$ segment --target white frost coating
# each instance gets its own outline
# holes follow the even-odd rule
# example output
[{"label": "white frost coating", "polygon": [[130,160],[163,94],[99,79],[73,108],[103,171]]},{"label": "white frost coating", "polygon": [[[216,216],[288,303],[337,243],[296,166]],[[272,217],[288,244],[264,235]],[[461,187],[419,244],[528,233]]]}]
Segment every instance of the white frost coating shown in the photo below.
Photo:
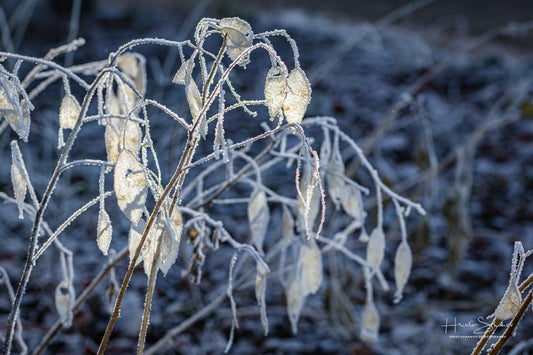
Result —
[{"label": "white frost coating", "polygon": [[370,266],[374,268],[378,268],[381,263],[383,259],[385,246],[385,239],[383,231],[380,227],[376,227],[372,232],[368,241],[367,246],[367,262]]},{"label": "white frost coating", "polygon": [[27,190],[27,183],[25,177],[25,168],[23,159],[17,141],[12,141],[11,144],[12,161],[11,170],[11,179],[13,187],[15,200],[16,200],[19,212],[19,219],[23,219],[23,210],[24,202]]},{"label": "white frost coating", "polygon": [[120,209],[133,224],[137,224],[142,215],[147,195],[147,180],[142,165],[129,150],[123,149],[119,155],[116,163],[114,177],[114,189]]},{"label": "white frost coating", "polygon": [[282,112],[281,111],[285,97],[285,90],[287,84],[283,73],[279,67],[272,67],[268,72],[266,78],[264,90],[264,94],[271,121]]},{"label": "white frost coating", "polygon": [[379,314],[376,308],[372,299],[368,299],[363,309],[361,323],[361,327],[360,338],[365,341],[374,342],[378,337],[379,332],[380,322]]},{"label": "white frost coating", "polygon": [[[252,45],[253,37],[253,33],[249,23],[237,17],[230,18],[224,18],[219,21],[219,25],[221,29],[221,33],[226,37],[226,52],[231,60],[235,60],[244,50]],[[245,66],[250,62],[248,55],[239,62],[238,65]]]},{"label": "white frost coating", "polygon": [[322,282],[323,274],[322,260],[320,250],[314,238],[309,238],[300,249],[299,262],[301,266],[301,286],[304,297],[310,294],[315,294],[318,290]]},{"label": "white frost coating", "polygon": [[405,240],[400,243],[397,249],[395,257],[394,266],[394,274],[396,286],[397,289],[395,294],[394,303],[398,303],[402,298],[404,288],[408,280],[411,271],[412,265],[412,254],[408,244]]},{"label": "white frost coating", "polygon": [[301,122],[303,118],[310,100],[311,90],[309,82],[303,70],[299,68],[295,68],[290,73],[287,80],[287,93],[283,103],[283,111],[288,123],[297,124]]},{"label": "white frost coating", "polygon": [[263,254],[263,243],[270,218],[270,214],[266,195],[263,189],[257,187],[252,191],[247,209],[248,219],[251,232],[253,245]]},{"label": "white frost coating", "polygon": [[107,255],[110,244],[112,237],[112,227],[111,222],[109,216],[103,207],[103,205],[101,205],[99,212],[98,222],[97,227],[97,245],[104,255]]}]

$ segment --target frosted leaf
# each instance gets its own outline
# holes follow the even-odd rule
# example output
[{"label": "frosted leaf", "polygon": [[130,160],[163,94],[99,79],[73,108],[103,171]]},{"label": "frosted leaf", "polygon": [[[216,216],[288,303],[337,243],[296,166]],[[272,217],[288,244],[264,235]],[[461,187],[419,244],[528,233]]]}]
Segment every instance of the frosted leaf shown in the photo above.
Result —
[{"label": "frosted leaf", "polygon": [[23,219],[23,212],[24,202],[27,190],[27,183],[25,177],[25,168],[23,159],[17,141],[12,141],[11,144],[12,161],[11,170],[11,179],[13,187],[15,200],[16,200],[19,212],[19,219]]},{"label": "frosted leaf", "polygon": [[345,183],[342,177],[344,175],[345,169],[343,161],[337,146],[333,153],[328,164],[328,172],[326,178],[329,194],[331,198],[337,207],[338,208],[339,204],[343,198],[346,194],[345,188]]},{"label": "frosted leaf", "polygon": [[350,184],[346,184],[343,191],[341,198],[341,204],[343,209],[347,214],[356,219],[362,222],[364,221],[365,213],[361,205],[361,191],[354,186]]},{"label": "frosted leaf", "polygon": [[21,111],[14,109],[1,112],[9,123],[11,127],[18,135],[22,139],[26,142],[29,134],[30,124],[30,111],[34,108],[27,100],[23,99],[20,103]]},{"label": "frosted leaf", "polygon": [[78,117],[80,113],[80,105],[76,98],[71,94],[67,94],[63,99],[60,107],[59,116],[59,121],[60,129],[73,129],[77,121]]},{"label": "frosted leaf", "polygon": [[120,209],[133,224],[137,224],[142,215],[147,195],[147,181],[142,165],[129,150],[123,149],[119,154],[115,168],[114,177],[114,189]]},{"label": "frosted leaf", "polygon": [[268,333],[268,320],[266,312],[266,305],[265,296],[266,292],[267,280],[266,276],[268,271],[261,263],[257,263],[257,270],[255,284],[255,293],[256,297],[260,310],[261,321],[265,337]]},{"label": "frosted leaf", "polygon": [[[202,100],[201,95],[196,84],[194,80],[191,79],[185,86],[186,95],[189,106],[190,111],[193,118],[193,123],[197,120],[202,109]],[[204,113],[202,120],[199,124],[198,131],[203,138],[205,138],[207,131],[207,125],[205,119],[205,115]]]},{"label": "frosted leaf", "polygon": [[161,237],[161,244],[162,242],[164,233],[168,232],[166,229],[165,222],[160,219],[152,227],[149,236],[146,241],[143,247],[144,252],[143,255],[143,267],[146,275],[149,277],[151,270],[152,265],[154,261],[158,261],[155,257],[157,250],[157,245]]},{"label": "frosted leaf", "polygon": [[[298,195],[298,209],[300,218],[304,221],[305,229],[311,230],[318,215],[320,206],[320,197],[316,186],[311,187],[312,191],[309,192],[310,196],[308,196],[308,184],[306,184],[307,179],[302,178],[300,187],[301,193],[305,201]],[[306,210],[306,204],[309,207]]]},{"label": "frosted leaf", "polygon": [[160,257],[161,259],[159,267],[165,276],[166,275],[171,266],[175,263],[179,250],[179,248],[183,226],[182,214],[174,207],[170,221],[165,221],[165,227],[162,236],[160,251]]},{"label": "frosted leaf", "polygon": [[294,278],[288,285],[286,290],[287,304],[287,310],[292,329],[293,334],[297,334],[297,325],[300,315],[305,299],[300,283]]},{"label": "frosted leaf", "polygon": [[294,221],[292,216],[290,212],[287,207],[283,204],[283,214],[282,225],[283,245],[285,249],[288,246],[291,239],[294,233]]},{"label": "frosted leaf", "polygon": [[[111,119],[109,123],[106,125],[105,134],[105,141],[107,156],[107,161],[112,164],[116,163],[119,154],[121,150],[126,149],[136,155],[140,149],[142,134],[140,126],[136,121],[128,120],[126,124],[123,123],[127,120],[119,119]],[[124,125],[126,129],[124,133]],[[110,171],[110,168],[106,169]]]},{"label": "frosted leaf", "polygon": [[185,85],[192,77],[192,73],[195,65],[194,58],[191,57],[183,62],[173,78],[172,82],[176,84]]},{"label": "frosted leaf", "polygon": [[384,254],[385,243],[385,239],[383,231],[380,227],[376,227],[372,232],[368,241],[367,246],[367,254],[366,258],[367,262],[370,266],[374,268],[378,268],[382,261]]},{"label": "frosted leaf", "polygon": [[372,300],[368,300],[363,309],[361,320],[361,331],[360,336],[361,340],[366,341],[373,342],[377,340],[379,332],[380,321],[379,314]]},{"label": "frosted leaf", "polygon": [[[146,226],[146,222],[144,219],[140,219],[137,225],[132,224],[129,231],[128,242],[128,247],[130,259],[130,262],[135,253],[143,234],[144,230]],[[136,264],[140,263],[143,259],[146,252],[146,248],[147,242],[145,242],[138,258]]]},{"label": "frosted leaf", "polygon": [[409,246],[406,241],[402,241],[398,247],[395,257],[394,273],[396,286],[397,290],[395,296],[394,303],[398,303],[402,298],[403,290],[406,284],[410,274],[412,266],[412,254]]},{"label": "frosted leaf", "polygon": [[502,320],[506,320],[515,316],[520,308],[522,301],[521,294],[516,283],[512,279],[505,293],[497,307],[494,314],[495,318]]},{"label": "frosted leaf", "polygon": [[109,216],[102,205],[99,212],[97,231],[97,245],[104,255],[107,255],[111,240],[112,236],[112,227],[111,222]]},{"label": "frosted leaf", "polygon": [[287,122],[293,124],[299,124],[303,118],[310,100],[311,90],[309,82],[303,70],[299,68],[295,68],[290,73],[287,80],[288,87],[286,96],[283,103],[283,109]]},{"label": "frosted leaf", "polygon": [[251,241],[256,248],[263,254],[263,243],[270,217],[266,194],[263,189],[257,187],[252,190],[247,209],[248,219],[251,232]]},{"label": "frosted leaf", "polygon": [[[235,60],[243,51],[252,45],[253,37],[253,33],[251,27],[248,22],[236,17],[224,18],[219,21],[219,25],[221,29],[221,33],[226,37],[226,52],[231,60]],[[245,66],[250,62],[249,55],[237,62],[239,66]]]},{"label": "frosted leaf", "polygon": [[301,266],[301,286],[304,296],[311,294],[315,294],[318,290],[322,282],[323,275],[322,260],[320,250],[318,247],[314,238],[310,238],[300,249],[299,262]]},{"label": "frosted leaf", "polygon": [[73,287],[69,285],[67,281],[63,279],[56,288],[55,293],[55,306],[63,326],[67,328],[71,326],[72,322],[72,312],[71,308],[73,304],[75,297]]},{"label": "frosted leaf", "polygon": [[283,73],[279,67],[272,67],[267,74],[265,83],[264,92],[266,103],[269,113],[271,121],[273,119],[281,113],[281,111],[285,97],[285,90],[287,84]]}]

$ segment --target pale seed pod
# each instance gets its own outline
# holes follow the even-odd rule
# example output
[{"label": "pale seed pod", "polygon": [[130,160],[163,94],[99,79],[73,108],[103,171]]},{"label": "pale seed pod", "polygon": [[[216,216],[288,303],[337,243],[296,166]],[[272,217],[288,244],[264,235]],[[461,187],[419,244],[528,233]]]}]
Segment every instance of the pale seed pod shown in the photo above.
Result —
[{"label": "pale seed pod", "polygon": [[189,80],[192,80],[192,73],[195,65],[194,58],[192,57],[183,62],[173,78],[172,82],[179,85],[186,85]]},{"label": "pale seed pod", "polygon": [[72,286],[70,286],[66,280],[62,280],[56,288],[55,293],[55,306],[63,326],[66,328],[70,327],[72,323],[72,312],[71,308],[74,300],[74,292]]},{"label": "pale seed pod", "polygon": [[178,254],[183,226],[182,214],[174,207],[170,220],[166,220],[161,242],[160,253],[160,257],[161,259],[159,267],[165,276],[170,268],[175,262]]},{"label": "pale seed pod", "polygon": [[[136,156],[141,146],[141,142],[142,134],[141,129],[138,123],[132,120],[127,120],[127,124],[124,124],[125,120],[121,119],[111,119],[106,126],[105,133],[105,141],[107,156],[107,161],[112,164],[116,163],[119,154],[121,150],[126,149],[130,151]],[[124,133],[124,125],[126,130]],[[111,168],[106,169],[111,171]]]},{"label": "pale seed pod", "polygon": [[[193,122],[199,119],[199,115],[202,109],[202,100],[201,95],[195,81],[191,79],[185,86],[186,95],[190,111],[193,118]],[[197,132],[205,139],[207,132],[207,124],[205,119],[206,115],[204,114],[198,128]]]},{"label": "pale seed pod", "polygon": [[343,192],[341,198],[341,204],[345,212],[352,217],[360,221],[360,222],[364,222],[365,213],[361,205],[361,191],[354,186],[350,184],[345,184]]},{"label": "pale seed pod", "polygon": [[287,304],[287,310],[293,334],[297,334],[298,329],[297,328],[298,321],[306,298],[303,293],[300,283],[295,279],[290,281],[286,290]]},{"label": "pale seed pod", "polygon": [[[118,58],[117,63],[118,68],[130,79],[141,96],[144,96],[146,89],[146,72],[144,62],[145,62],[144,57],[138,54],[129,53],[125,53]],[[128,85],[124,85],[125,93],[126,93],[129,105],[127,109],[131,111],[139,99],[133,90]],[[118,92],[121,101],[125,102],[121,89]]]},{"label": "pale seed pod", "polygon": [[110,219],[108,214],[103,207],[103,205],[101,205],[99,212],[98,222],[97,227],[97,245],[104,255],[107,255],[110,244],[112,237],[112,227]]},{"label": "pale seed pod", "polygon": [[260,253],[263,253],[263,243],[270,217],[266,194],[265,194],[264,190],[259,187],[255,187],[252,192],[249,201],[247,209],[248,219],[251,232],[251,241]]},{"label": "pale seed pod", "polygon": [[272,67],[268,72],[266,78],[264,90],[264,94],[271,121],[283,111],[281,111],[285,97],[285,91],[287,83],[282,71],[279,67]]},{"label": "pale seed pod", "polygon": [[[143,267],[146,275],[149,277],[151,272],[151,268],[154,261],[160,263],[159,258],[156,258],[157,246],[161,237],[161,243],[164,237],[163,234],[168,232],[166,229],[165,222],[158,218],[158,222],[153,225],[151,230],[149,236],[145,242],[143,249],[145,249],[145,252],[143,256]],[[156,265],[157,268],[160,265]]]},{"label": "pale seed pod", "polygon": [[[130,263],[135,253],[143,234],[144,230],[146,226],[146,222],[142,217],[136,225],[132,224],[129,231],[128,242],[128,246],[130,261]],[[136,262],[136,265],[140,263],[143,259],[147,249],[146,245],[148,244],[148,239],[144,244],[140,254]]]},{"label": "pale seed pod", "polygon": [[372,232],[368,241],[367,246],[367,253],[366,260],[370,267],[374,268],[378,268],[381,263],[383,259],[385,246],[385,239],[383,231],[380,227],[376,227]]},{"label": "pale seed pod", "polygon": [[59,121],[60,129],[73,129],[77,121],[81,108],[79,103],[75,97],[71,94],[66,94],[62,101],[60,108],[59,115]]},{"label": "pale seed pod", "polygon": [[283,216],[282,223],[283,247],[285,248],[289,245],[290,241],[291,240],[294,233],[294,220],[290,212],[287,207],[283,204]]},{"label": "pale seed pod", "polygon": [[[253,33],[251,27],[248,22],[236,17],[224,18],[219,21],[219,25],[221,29],[221,33],[226,37],[226,52],[231,60],[235,60],[243,51],[251,46],[253,39]],[[250,62],[249,55],[239,61],[237,65],[245,67]]]},{"label": "pale seed pod", "polygon": [[328,164],[328,172],[326,178],[329,194],[332,200],[336,206],[338,208],[341,201],[346,194],[345,188],[345,183],[342,176],[344,176],[345,168],[338,147],[334,150],[330,160]]},{"label": "pale seed pod", "polygon": [[398,247],[396,253],[395,258],[394,271],[395,281],[397,290],[395,294],[394,303],[398,303],[402,298],[403,290],[406,284],[410,274],[412,266],[412,254],[409,246],[407,242],[403,240]]},{"label": "pale seed pod", "polygon": [[26,142],[29,134],[30,124],[30,112],[34,107],[26,99],[20,101],[21,111],[11,110],[5,113],[4,115],[6,119],[9,123],[11,127],[18,135],[22,139]]},{"label": "pale seed pod", "polygon": [[515,316],[520,308],[522,301],[522,297],[517,285],[511,277],[511,281],[505,293],[495,311],[494,315],[496,319],[505,320],[509,319]]},{"label": "pale seed pod", "polygon": [[143,166],[129,150],[123,149],[119,155],[115,166],[114,181],[114,188],[119,207],[126,216],[133,224],[137,224],[142,215],[147,195],[147,182]]},{"label": "pale seed pod", "polygon": [[16,200],[19,213],[19,219],[23,219],[23,212],[24,202],[27,190],[27,183],[25,177],[25,168],[23,159],[17,141],[12,141],[11,144],[12,161],[11,170],[11,179],[13,187],[15,200]]},{"label": "pale seed pod", "polygon": [[369,299],[368,298],[362,312],[361,323],[361,331],[360,336],[361,340],[366,341],[373,342],[377,340],[379,333],[380,321],[379,314],[374,304],[373,300]]},{"label": "pale seed pod", "polygon": [[[320,197],[316,185],[311,187],[306,183],[307,179],[303,178],[302,177],[300,187],[301,193],[303,197],[306,201],[302,200],[302,198],[298,195],[298,209],[300,218],[304,221],[304,225],[308,230],[312,230],[314,224],[319,212],[320,204]],[[308,197],[308,188],[312,188],[309,198]],[[309,207],[306,210],[306,204]]]},{"label": "pale seed pod", "polygon": [[317,244],[314,238],[311,238],[302,245],[300,249],[299,262],[301,266],[301,287],[303,295],[306,296],[310,294],[315,294],[318,290],[322,282],[323,276],[323,270],[321,254]]},{"label": "pale seed pod", "polygon": [[302,120],[306,111],[309,101],[310,101],[311,89],[309,82],[303,70],[299,68],[295,68],[290,73],[287,79],[287,93],[283,103],[283,112],[288,123],[293,124],[299,124]]},{"label": "pale seed pod", "polygon": [[262,326],[264,331],[264,335],[267,336],[268,334],[268,320],[266,312],[266,302],[265,298],[267,282],[267,276],[268,271],[261,263],[257,263],[257,269],[255,283],[255,292],[257,301],[260,308],[260,314]]}]

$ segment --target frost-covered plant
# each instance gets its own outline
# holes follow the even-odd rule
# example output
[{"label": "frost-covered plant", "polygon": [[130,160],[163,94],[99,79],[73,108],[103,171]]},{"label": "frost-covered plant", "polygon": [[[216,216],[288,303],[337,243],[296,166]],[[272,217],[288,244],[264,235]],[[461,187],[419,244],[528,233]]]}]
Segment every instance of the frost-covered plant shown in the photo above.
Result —
[{"label": "frost-covered plant", "polygon": [[[229,264],[227,293],[233,314],[232,329],[226,351],[231,346],[234,328],[238,327],[236,303],[233,296],[234,285],[255,278],[255,291],[264,333],[268,333],[267,289],[275,274],[286,292],[288,315],[294,334],[307,297],[318,292],[324,279],[323,252],[338,251],[362,267],[366,286],[366,302],[361,316],[360,337],[366,340],[376,340],[379,330],[379,314],[374,303],[373,288],[374,279],[387,291],[389,286],[381,270],[386,244],[384,229],[384,198],[391,199],[400,225],[401,239],[394,261],[395,301],[399,303],[411,269],[412,259],[404,220],[413,208],[424,214],[421,206],[394,193],[380,178],[357,144],[329,116],[303,119],[311,96],[311,87],[300,64],[296,43],[283,29],[254,34],[248,22],[238,18],[211,19],[205,17],[197,25],[193,41],[178,42],[154,38],[133,39],[109,55],[108,60],[66,68],[53,61],[56,56],[78,49],[83,40],[55,49],[42,59],[2,52],[0,56],[17,61],[10,71],[0,65],[0,114],[24,142],[30,141],[31,100],[59,80],[63,82],[65,93],[59,106],[58,161],[46,188],[39,197],[24,162],[24,147],[16,141],[11,142],[13,198],[2,192],[1,198],[17,205],[20,217],[29,216],[33,223],[25,266],[16,293],[9,297],[13,300],[3,353],[10,354],[14,336],[24,351],[19,312],[34,265],[52,243],[59,249],[62,280],[56,288],[55,299],[60,324],[67,328],[73,323],[73,315],[98,283],[108,274],[110,279],[111,317],[97,353],[103,353],[110,338],[134,270],[142,262],[148,281],[137,353],[143,353],[153,295],[159,269],[165,276],[183,249],[189,250],[187,272],[193,282],[199,283],[207,254],[225,243],[235,250]],[[73,253],[58,238],[69,225],[92,206],[99,207],[95,236],[98,247],[110,260],[78,298],[75,294]],[[180,65],[171,82],[184,88],[189,113],[178,113],[158,101],[146,97],[147,80],[145,57],[132,51],[135,47],[149,45],[176,47],[179,52]],[[82,166],[99,168],[98,194],[75,211],[53,231],[45,220],[44,213],[64,172]],[[165,180],[150,124],[153,116],[165,115],[185,131],[186,140],[174,172]],[[251,62],[251,52],[264,51],[271,66],[254,77],[264,81],[264,98],[242,99],[230,79]],[[206,207],[221,204],[229,205],[246,203],[250,234],[249,242],[239,241],[221,220],[216,220]],[[105,126],[100,139],[106,150],[106,158],[73,158],[71,153],[81,130],[89,125]],[[261,122],[262,133],[228,138],[225,119],[229,114],[256,117],[261,106],[266,106],[270,120]],[[119,208],[130,224],[128,245],[115,255],[110,246],[114,231],[109,211],[115,203],[108,199],[114,195]],[[295,185],[290,194],[273,190],[264,176],[282,163],[295,171]],[[355,181],[345,172],[344,161],[357,158],[370,177],[370,189]],[[345,217],[333,235],[324,234],[327,200]],[[272,45],[271,37],[280,37],[288,42],[293,60],[286,63]],[[129,266],[120,285],[116,282],[113,266],[129,253]],[[377,216],[371,227],[363,196],[375,193]],[[238,183],[250,189],[249,198],[234,198],[223,195]],[[358,254],[345,245],[346,240],[357,233],[367,252]],[[271,210],[282,210],[282,229],[269,229]],[[41,352],[60,326],[56,325],[42,340],[35,352]],[[170,332],[145,353],[153,353],[173,336]],[[255,263],[255,271],[243,270],[241,261],[251,257]],[[28,64],[33,66],[21,81],[20,67]],[[261,142],[265,142],[257,155],[251,155]],[[4,271],[0,280],[10,287]],[[251,125],[240,116],[240,125]],[[149,114],[149,107],[157,109],[157,114]],[[319,152],[312,146],[321,141]],[[185,230],[189,238],[184,247]]]}]

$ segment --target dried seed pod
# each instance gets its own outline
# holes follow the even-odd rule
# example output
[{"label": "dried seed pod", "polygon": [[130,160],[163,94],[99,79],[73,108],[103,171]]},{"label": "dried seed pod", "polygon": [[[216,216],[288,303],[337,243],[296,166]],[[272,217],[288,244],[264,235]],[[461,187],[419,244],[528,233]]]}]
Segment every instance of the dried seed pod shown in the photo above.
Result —
[{"label": "dried seed pod", "polygon": [[143,166],[128,149],[123,149],[119,154],[115,168],[114,179],[114,188],[118,203],[120,208],[126,216],[133,224],[137,224],[142,215],[147,195],[147,182]]},{"label": "dried seed pod", "polygon": [[[146,275],[149,277],[151,270],[153,262],[161,262],[160,258],[156,258],[156,255],[158,244],[163,241],[163,234],[168,232],[164,221],[159,218],[157,222],[153,225],[149,235],[143,246],[143,267]],[[156,267],[160,267],[157,264]]]},{"label": "dried seed pod", "polygon": [[347,214],[360,221],[360,222],[364,222],[365,213],[361,205],[361,191],[354,186],[350,184],[345,184],[343,192],[341,198],[341,204],[344,210]]},{"label": "dried seed pod", "polygon": [[322,282],[323,276],[323,270],[321,254],[316,242],[314,238],[310,238],[300,249],[299,262],[301,266],[301,286],[304,296],[311,294],[315,294],[318,290]]},{"label": "dried seed pod", "polygon": [[293,334],[297,334],[297,325],[303,305],[305,301],[306,296],[304,296],[300,283],[296,279],[292,279],[294,280],[290,281],[286,290],[287,304],[287,310],[292,329]]},{"label": "dried seed pod", "polygon": [[267,276],[268,271],[261,263],[257,263],[257,268],[255,284],[255,291],[256,297],[260,310],[261,321],[265,336],[268,335],[268,320],[266,312],[266,303],[265,298],[267,282]]},{"label": "dried seed pod", "polygon": [[183,62],[178,70],[175,75],[172,81],[173,83],[181,85],[186,85],[188,81],[192,80],[191,79],[195,64],[193,56]]},{"label": "dried seed pod", "polygon": [[361,329],[360,338],[365,341],[374,342],[378,338],[380,322],[379,314],[376,308],[372,299],[368,299],[363,309],[361,320]]},{"label": "dried seed pod", "polygon": [[412,266],[412,254],[409,246],[407,242],[403,240],[398,247],[396,252],[395,259],[394,273],[396,286],[397,290],[395,296],[394,302],[397,303],[402,299],[403,290],[406,284],[410,274]]},{"label": "dried seed pod", "polygon": [[101,205],[99,212],[98,222],[97,227],[97,245],[104,255],[107,255],[110,244],[112,237],[112,227],[111,222],[109,216],[103,207],[103,205]]},{"label": "dried seed pod", "polygon": [[7,120],[13,130],[26,142],[29,134],[30,120],[29,114],[33,107],[26,99],[19,100],[19,94],[16,88],[9,80],[4,80],[0,86],[0,118],[3,117]]},{"label": "dried seed pod", "polygon": [[338,147],[333,149],[333,153],[328,164],[328,172],[326,178],[329,194],[332,200],[338,208],[341,201],[346,194],[345,188],[345,183],[342,177],[344,176],[345,168]]},{"label": "dried seed pod", "polygon": [[[317,186],[306,186],[309,185],[305,182],[308,180],[302,178],[300,187],[301,193],[305,201],[299,196],[298,199],[298,207],[299,215],[302,220],[304,225],[308,230],[312,230],[312,228],[318,215],[320,206],[320,198]],[[308,189],[312,189],[313,190],[308,192]]]},{"label": "dried seed pod", "polygon": [[63,99],[60,107],[59,116],[59,121],[60,129],[73,129],[77,121],[81,108],[79,103],[75,97],[71,94],[67,94]]},{"label": "dried seed pod", "polygon": [[[195,81],[191,79],[185,86],[186,95],[189,106],[190,111],[193,118],[193,122],[199,119],[199,116],[202,109],[202,98]],[[198,131],[197,132],[205,139],[207,132],[206,114],[201,117],[202,121],[199,123]]]},{"label": "dried seed pod", "polygon": [[285,91],[287,83],[282,71],[279,67],[272,67],[268,72],[266,78],[264,90],[264,94],[267,106],[269,113],[271,121],[282,112],[281,111],[285,97]]},{"label": "dried seed pod", "polygon": [[291,240],[294,233],[294,220],[288,208],[284,205],[283,206],[283,216],[282,225],[283,245],[285,249],[289,244],[290,240]]},{"label": "dried seed pod", "polygon": [[505,293],[497,307],[495,311],[494,315],[496,319],[505,320],[514,317],[520,308],[522,302],[522,298],[516,282],[513,282],[513,278],[511,278],[511,281]]},{"label": "dried seed pod", "polygon": [[63,326],[66,328],[70,327],[72,323],[72,307],[75,297],[73,288],[66,280],[62,280],[56,288],[55,293],[55,306]]},{"label": "dried seed pod", "polygon": [[166,275],[171,266],[175,263],[179,250],[179,249],[183,226],[182,214],[175,208],[174,208],[171,219],[165,221],[165,228],[163,232],[160,249],[160,263],[159,267],[165,276]]},{"label": "dried seed pod", "polygon": [[[252,45],[253,37],[253,33],[251,27],[248,22],[236,17],[224,18],[219,21],[219,26],[220,26],[222,35],[226,37],[226,52],[231,60],[235,60],[243,51]],[[238,62],[238,65],[245,66],[250,62],[248,55]]]},{"label": "dried seed pod", "polygon": [[295,68],[290,73],[287,79],[287,93],[283,103],[283,111],[288,123],[295,124],[299,124],[302,120],[306,111],[309,100],[310,102],[311,88],[309,82],[303,70],[299,68]]},{"label": "dried seed pod", "polygon": [[[136,156],[141,146],[142,133],[139,124],[135,121],[128,119],[126,125],[124,119],[111,119],[109,123],[106,125],[105,134],[105,141],[107,156],[107,161],[112,164],[116,163],[119,154],[121,150],[126,149],[130,151]],[[106,169],[110,170],[111,168]]]},{"label": "dried seed pod", "polygon": [[385,243],[385,239],[383,231],[380,227],[376,227],[372,232],[368,241],[367,246],[367,254],[366,258],[367,262],[370,266],[374,268],[378,268],[382,261],[384,255]]},{"label": "dried seed pod", "polygon": [[249,201],[247,209],[249,223],[252,237],[251,240],[254,246],[263,254],[263,243],[270,217],[266,194],[265,194],[264,190],[259,187],[255,187],[252,192]]},{"label": "dried seed pod", "polygon": [[12,141],[11,144],[12,161],[11,170],[11,179],[13,187],[15,200],[16,200],[19,213],[19,219],[23,219],[23,212],[24,202],[27,190],[27,183],[25,177],[25,173],[26,171],[23,159],[17,141]]},{"label": "dried seed pod", "polygon": [[[146,89],[146,77],[145,60],[143,56],[137,53],[125,53],[118,58],[117,63],[118,68],[130,79],[141,96],[144,96]],[[125,85],[125,90],[129,104],[128,110],[131,110],[139,99],[133,90],[129,87]],[[119,98],[124,101],[121,90],[119,90]]]},{"label": "dried seed pod", "polygon": [[[142,217],[136,225],[132,224],[129,231],[128,242],[128,246],[129,252],[130,262],[135,253],[143,234],[144,230],[146,227],[146,222]],[[147,248],[148,240],[144,244],[140,254],[136,262],[136,265],[142,261],[146,252]]]}]

